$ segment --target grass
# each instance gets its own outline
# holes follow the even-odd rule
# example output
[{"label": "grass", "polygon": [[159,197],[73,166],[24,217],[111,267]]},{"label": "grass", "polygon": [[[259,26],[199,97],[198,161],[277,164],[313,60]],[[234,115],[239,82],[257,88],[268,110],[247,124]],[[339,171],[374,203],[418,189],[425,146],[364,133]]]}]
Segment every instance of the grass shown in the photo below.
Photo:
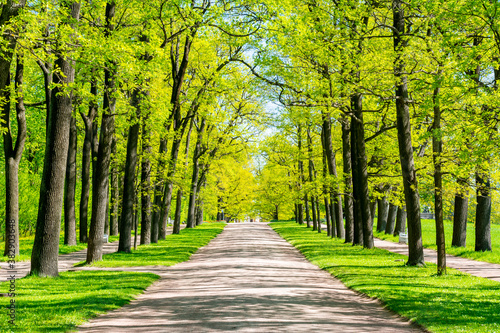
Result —
[{"label": "grass", "polygon": [[[161,240],[156,244],[138,246],[137,250],[134,250],[130,253],[113,253],[104,255],[103,260],[95,263],[91,266],[98,267],[120,267],[143,266],[157,265],[170,266],[180,262],[188,260],[192,254],[222,232],[226,224],[218,222],[216,223],[205,223],[193,229],[182,229],[178,235],[168,235],[165,240]],[[84,264],[79,262],[78,266]]]},{"label": "grass", "polygon": [[416,322],[434,332],[500,332],[500,283],[486,279],[471,276],[449,268],[447,276],[435,276],[436,267],[433,263],[421,268],[404,266],[400,260],[407,257],[380,249],[367,249],[349,244],[345,244],[342,240],[328,238],[325,233],[310,232],[304,225],[300,226],[292,222],[271,223],[272,228],[304,254],[308,260],[340,279],[346,286],[369,296],[378,298],[391,310]]},{"label": "grass", "polygon": [[[57,278],[48,278],[28,277],[16,281],[16,314],[15,327],[8,324],[7,307],[12,298],[6,297],[0,297],[0,332],[66,332],[75,328],[89,319],[127,304],[158,278],[156,274],[146,273],[121,272],[87,271],[78,272],[64,272]],[[1,292],[8,292],[8,283],[1,283],[0,288]]]},{"label": "grass", "polygon": [[[20,253],[18,257],[15,258],[16,262],[27,261],[31,260],[31,254],[33,246],[34,240],[34,235],[30,236],[22,237],[20,239]],[[77,245],[73,246],[64,245],[64,232],[61,232],[60,236],[59,249],[59,254],[67,254],[78,251],[83,250],[87,248],[87,244],[78,242],[78,230],[77,232]],[[119,241],[119,236],[109,236],[109,242]],[[5,247],[5,243],[3,240],[0,244],[0,249],[2,255]],[[0,256],[0,262],[6,262],[10,259],[5,256]],[[132,240],[135,234],[133,229],[132,230]],[[139,228],[138,234],[140,234],[140,230]]]},{"label": "grass", "polygon": [[[49,278],[27,277],[16,281],[16,326],[9,326],[8,321],[8,307],[11,297],[0,297],[0,308],[0,332],[64,332],[74,329],[89,319],[127,304],[159,277],[155,274],[145,273],[90,271],[79,271],[77,272],[62,272],[58,278]],[[162,265],[170,266],[188,260],[193,253],[206,244],[223,230],[225,223],[206,223],[194,229],[181,230],[181,235],[170,235],[158,244],[146,246],[141,246],[130,254],[118,253],[105,255],[103,262],[95,263],[94,266],[106,267],[129,266]],[[0,293],[8,293],[9,283],[0,283]]]},{"label": "grass", "polygon": [[[33,246],[34,240],[34,235],[20,238],[20,253],[18,257],[16,257],[16,262],[27,261],[31,260],[31,254]],[[59,254],[66,254],[86,249],[87,244],[83,243],[78,243],[74,246],[70,246],[64,245],[64,235],[62,232],[60,236],[59,250]],[[4,251],[5,246],[5,242],[3,240],[0,244],[0,250],[2,255]],[[5,256],[0,257],[0,262],[5,262],[9,260],[9,258]]]},{"label": "grass", "polygon": [[[453,224],[451,221],[445,220],[445,232],[446,250],[448,254],[493,263],[500,264],[500,225],[496,224],[491,224],[491,230],[492,252],[475,252],[474,248],[475,242],[475,228],[473,223],[467,223],[467,244],[466,248],[458,247],[452,247],[451,245],[453,230]],[[424,247],[436,250],[437,248],[436,244],[435,221],[426,219],[427,220],[422,220],[422,233],[423,245]],[[399,238],[391,235],[387,235],[383,232],[376,232],[376,220],[375,218],[374,229],[374,236],[378,238],[394,242],[398,242]]]}]

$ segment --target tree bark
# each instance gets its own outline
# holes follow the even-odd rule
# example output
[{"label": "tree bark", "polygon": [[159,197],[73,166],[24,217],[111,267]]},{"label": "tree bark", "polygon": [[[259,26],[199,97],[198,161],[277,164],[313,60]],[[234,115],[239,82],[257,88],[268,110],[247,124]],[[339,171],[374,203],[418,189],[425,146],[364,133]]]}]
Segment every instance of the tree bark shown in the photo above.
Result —
[{"label": "tree bark", "polygon": [[387,222],[385,230],[385,234],[392,234],[394,233],[396,217],[397,217],[398,208],[399,207],[390,202],[389,207]]},{"label": "tree bark", "polygon": [[[111,149],[114,132],[114,117],[116,102],[115,94],[116,90],[115,73],[116,75],[116,63],[110,60],[104,70],[104,89],[103,108],[97,156],[93,165],[92,196],[92,213],[89,234],[86,263],[91,263],[102,259],[102,251],[106,209],[108,200],[109,180],[109,174],[111,159]],[[114,29],[114,24],[112,23],[115,13],[116,6],[114,0],[106,4],[105,14],[106,18],[106,24],[105,37],[108,38]]]},{"label": "tree bark", "polygon": [[332,227],[330,211],[328,197],[325,193],[324,198],[325,212],[325,216],[327,228],[327,236],[330,237],[332,236]]},{"label": "tree bark", "polygon": [[354,223],[353,200],[352,166],[351,154],[350,131],[351,131],[348,118],[344,117],[341,119],[342,129],[343,157],[343,171],[345,188],[344,201],[345,227],[345,235],[344,235],[346,243],[352,243],[354,236]]},{"label": "tree bark", "polygon": [[405,233],[406,229],[406,221],[407,217],[406,213],[406,209],[403,205],[403,207],[398,207],[398,210],[396,220],[396,226],[394,231],[393,236],[399,236],[400,233]]},{"label": "tree bark", "polygon": [[[91,98],[89,105],[88,116],[81,112],[79,112],[84,122],[85,130],[85,134],[82,152],[82,170],[81,177],[82,187],[80,200],[79,219],[79,241],[82,243],[87,243],[88,239],[88,205],[90,193],[90,186],[91,182],[90,177],[90,170],[93,157],[96,157],[94,152],[97,148],[97,144],[95,139],[97,130],[97,125],[95,120],[97,119],[97,103]],[[97,83],[94,76],[91,80],[91,85],[90,92],[93,98],[97,98]]]},{"label": "tree bark", "polygon": [[315,231],[317,230],[318,222],[316,214],[315,197],[313,196],[311,196],[311,207],[312,215],[313,225],[313,229],[311,230]]},{"label": "tree bark", "polygon": [[150,142],[150,129],[148,125],[148,113],[146,112],[142,120],[142,152],[141,175],[141,226],[141,234],[140,245],[147,245],[151,243],[151,197],[150,193],[151,189],[151,180],[150,176],[151,172],[151,162],[149,157],[152,153],[152,148]]},{"label": "tree bark", "polygon": [[[374,244],[373,239],[373,222],[370,209],[370,200],[368,186],[367,161],[364,134],[364,128],[362,100],[362,94],[354,94],[351,98],[351,104],[354,111],[351,123],[351,134],[354,138],[353,144],[356,146],[352,157],[353,161],[353,169],[355,164],[357,168],[356,174],[357,176],[357,198],[359,202],[359,209],[361,212],[361,217],[363,244],[364,248],[373,248]],[[354,171],[353,173],[353,182],[354,180]],[[354,163],[354,158],[357,162]]]},{"label": "tree bark", "polygon": [[64,244],[72,246],[76,244],[76,220],[75,207],[76,185],[76,178],[77,172],[76,167],[77,145],[77,136],[76,119],[75,117],[71,117],[68,154],[67,159],[64,204],[64,224],[65,228],[64,239]]},{"label": "tree bark", "polygon": [[311,226],[310,214],[308,200],[308,196],[306,193],[304,199],[304,203],[306,218],[306,222],[307,228],[310,228]]},{"label": "tree bark", "polygon": [[[322,113],[323,126],[322,124],[323,130],[323,142],[326,154],[326,157],[328,166],[329,174],[335,178],[338,178],[336,163],[335,151],[333,149],[331,127],[331,118],[328,114]],[[336,218],[335,219],[336,221],[343,222],[342,200],[338,186],[335,188],[333,188],[334,198],[335,198],[334,202]],[[344,228],[341,222],[338,227],[341,231],[340,234],[344,234]]]},{"label": "tree bark", "polygon": [[[325,210],[325,216],[327,228],[327,235],[328,237],[332,237],[333,233],[333,224],[332,226],[330,207],[328,199],[328,194],[327,194],[329,189],[327,184],[325,182],[323,186],[323,191]],[[326,147],[325,138],[325,131],[323,127],[321,137],[322,135],[323,158],[323,177],[326,181],[327,177],[328,171]]]},{"label": "tree bark", "polygon": [[136,117],[129,129],[127,143],[127,149],[125,169],[123,194],[119,243],[118,252],[123,252],[127,253],[131,252],[131,232],[134,225],[134,205],[136,198],[136,191],[135,186],[136,182],[137,154],[140,126],[142,92],[137,87],[132,94],[132,99],[131,103],[136,111]]},{"label": "tree bark", "polygon": [[[7,82],[2,82],[3,88],[0,92],[6,101],[2,109],[2,119],[4,123],[5,129],[3,136],[5,165],[5,196],[6,200],[5,213],[5,220],[6,222],[4,256],[15,256],[19,255],[19,179],[18,175],[21,158],[27,136],[26,114],[24,105],[23,90],[23,82],[24,68],[23,59],[18,55],[16,68],[15,85],[17,94],[16,103],[16,111],[18,132],[14,148],[12,133],[10,123],[10,92],[4,88],[10,86],[10,74],[7,78]],[[0,58],[0,63],[6,60]]]},{"label": "tree bark", "polygon": [[321,217],[321,213],[319,204],[319,200],[317,196],[316,198],[315,203],[317,214],[316,212],[317,218],[317,229],[318,233],[320,233],[322,232]]},{"label": "tree bark", "polygon": [[[452,246],[459,247],[466,247],[467,224],[468,214],[468,197],[466,192],[464,193],[456,193],[455,196],[454,208],[453,225],[453,229]],[[459,178],[458,183],[465,185],[466,180],[460,180]]]},{"label": "tree bark", "polygon": [[[54,74],[54,81],[55,85],[52,91],[52,105],[48,119],[47,138],[46,142],[44,166],[40,194],[39,206],[34,244],[31,259],[31,275],[46,276],[58,276],[58,257],[60,229],[67,156],[68,152],[69,134],[72,110],[72,94],[66,91],[74,81],[75,70],[72,61],[66,55],[62,55],[56,59],[56,66],[58,73]],[[73,2],[68,4],[71,21],[79,19],[80,3]]]},{"label": "tree bark", "polygon": [[491,212],[491,205],[490,182],[488,175],[483,171],[478,171],[476,174],[477,198],[476,215],[475,242],[475,251],[492,251],[491,242],[490,226]]},{"label": "tree bark", "polygon": [[165,156],[167,152],[167,141],[164,137],[160,139],[159,156],[159,160],[157,170],[157,174],[155,182],[155,192],[153,210],[152,218],[151,235],[151,243],[158,243],[158,239],[160,224],[160,214],[162,203],[162,195],[164,191],[164,177],[163,177],[165,165]]},{"label": "tree bark", "polygon": [[421,265],[425,265],[422,240],[420,209],[420,200],[418,190],[418,183],[414,164],[409,107],[409,101],[407,83],[407,77],[405,73],[405,66],[402,56],[402,51],[406,47],[407,41],[403,36],[405,32],[405,16],[402,0],[393,0],[393,16],[394,28],[393,32],[394,48],[396,52],[396,58],[394,62],[394,71],[396,83],[396,105],[399,152],[402,171],[408,222],[408,240],[409,256],[407,265],[412,266]]},{"label": "tree bark", "polygon": [[388,216],[389,208],[389,204],[387,200],[387,197],[383,196],[385,197],[379,198],[377,200],[378,207],[377,218],[377,231],[379,232],[383,232],[386,228]]},{"label": "tree bark", "polygon": [[357,133],[358,132],[354,131],[355,127],[355,119],[352,115],[351,126],[351,152],[352,170],[353,192],[353,245],[363,245],[363,225],[361,209],[360,179],[358,162],[357,143]]},{"label": "tree bark", "polygon": [[116,138],[114,135],[112,138],[111,150],[111,154],[113,162],[111,164],[110,179],[111,185],[110,183],[111,188],[110,195],[111,195],[110,202],[111,206],[110,219],[110,235],[119,235],[119,207],[120,203],[119,186],[119,172],[117,167],[115,157],[117,152],[116,149]]},{"label": "tree bark", "polygon": [[205,118],[203,118],[200,125],[197,130],[198,134],[195,149],[193,156],[193,167],[191,183],[190,196],[189,201],[187,223],[187,227],[191,228],[194,227],[195,223],[196,216],[195,212],[196,198],[198,191],[199,173],[200,169],[199,160],[202,154],[202,145],[203,135],[205,130],[206,122]]},{"label": "tree bark", "polygon": [[167,224],[170,212],[172,195],[173,189],[173,184],[172,180],[176,173],[176,167],[178,156],[179,151],[181,143],[182,137],[176,137],[173,142],[172,145],[170,163],[165,189],[164,188],[164,193],[160,215],[160,221],[159,239],[165,239],[167,230]]},{"label": "tree bark", "polygon": [[437,255],[437,274],[439,275],[446,274],[446,261],[445,238],[444,224],[443,207],[442,186],[442,164],[441,157],[443,145],[441,130],[441,111],[438,102],[440,87],[435,87],[433,94],[434,113],[433,134],[433,155],[434,171],[435,217],[436,233]]},{"label": "tree bark", "polygon": [[[309,182],[314,182],[315,179],[314,174],[314,164],[312,154],[313,150],[312,145],[312,138],[311,134],[310,125],[308,125],[307,130],[307,136],[308,158],[308,166]],[[317,230],[319,225],[319,215],[316,214],[316,200],[314,195],[311,195],[311,205],[313,224],[313,231]]]}]

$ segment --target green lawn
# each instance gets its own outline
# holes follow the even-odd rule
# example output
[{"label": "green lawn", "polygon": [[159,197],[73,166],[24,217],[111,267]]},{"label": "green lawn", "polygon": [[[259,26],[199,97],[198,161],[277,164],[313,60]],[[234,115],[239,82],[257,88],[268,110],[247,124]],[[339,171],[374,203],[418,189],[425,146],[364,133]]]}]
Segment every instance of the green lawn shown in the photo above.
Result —
[{"label": "green lawn", "polygon": [[[20,255],[16,258],[16,262],[25,261],[31,260],[31,254],[33,246],[34,240],[34,235],[20,238]],[[61,232],[60,237],[59,250],[59,254],[66,254],[86,249],[88,245],[85,243],[79,243],[78,241],[76,246],[70,246],[64,245],[64,232]],[[119,241],[119,236],[109,236],[109,242]],[[1,241],[0,244],[0,250],[2,255],[5,247],[5,242]],[[9,260],[7,256],[0,256],[0,262],[5,262]],[[135,234],[132,229],[132,240]],[[77,240],[78,238],[78,230],[77,232]],[[140,228],[138,233],[140,233]]]},{"label": "green lawn", "polygon": [[308,260],[337,277],[348,287],[381,300],[391,310],[420,324],[434,332],[500,332],[500,283],[493,281],[468,275],[449,268],[447,276],[435,276],[436,266],[432,263],[423,268],[405,267],[401,261],[405,256],[391,253],[385,250],[377,249],[369,250],[347,244],[342,240],[328,238],[325,233],[312,232],[304,226],[300,226],[291,221],[270,224],[279,234],[302,252]]},{"label": "green lawn", "polygon": [[[22,261],[27,261],[31,260],[31,254],[33,246],[34,240],[34,236],[24,237],[20,238],[20,255],[16,259],[17,262]],[[83,243],[79,243],[75,246],[70,246],[64,245],[64,235],[65,234],[61,233],[60,238],[59,250],[59,254],[65,254],[82,250],[87,248],[87,244]],[[4,242],[0,242],[0,254],[3,255],[5,244]],[[0,262],[5,262],[9,260],[9,258],[5,256],[0,256]]]},{"label": "green lawn", "polygon": [[[8,324],[7,307],[12,298],[6,297],[0,297],[0,305],[3,309],[0,313],[0,332],[66,332],[82,324],[89,319],[127,304],[158,278],[155,274],[145,273],[90,271],[81,271],[79,272],[62,272],[58,278],[48,278],[28,277],[16,281],[16,314],[15,327]],[[8,292],[8,283],[0,283],[0,289],[2,293]]]},{"label": "green lawn", "polygon": [[[81,271],[77,272],[62,272],[58,278],[49,278],[27,277],[16,281],[16,327],[9,326],[7,316],[10,297],[0,297],[0,305],[3,309],[0,313],[0,332],[66,332],[75,328],[89,319],[127,304],[159,277],[154,274],[144,273],[91,271]],[[170,266],[188,260],[191,255],[220,233],[225,228],[225,223],[206,223],[193,229],[182,229],[180,235],[169,235],[166,240],[161,241],[157,244],[146,246],[141,246],[130,254],[116,253],[104,256],[104,261],[93,265],[103,267],[161,265]],[[7,293],[9,289],[9,283],[0,283],[0,293]]]},{"label": "green lawn", "polygon": [[[445,220],[445,230],[446,250],[448,254],[474,259],[487,262],[500,264],[500,225],[496,224],[491,225],[492,252],[474,252],[475,236],[475,228],[473,223],[468,223],[467,228],[467,248],[457,248],[451,246],[453,227],[452,221]],[[422,237],[424,247],[436,250],[435,221],[433,220],[422,220]],[[383,232],[376,232],[376,220],[375,218],[374,229],[374,236],[389,241],[398,242],[399,238],[391,235],[387,235]]]},{"label": "green lawn", "polygon": [[[156,244],[138,246],[137,250],[132,250],[132,253],[113,253],[104,255],[103,260],[93,264],[94,267],[121,267],[159,265],[170,266],[180,262],[188,260],[192,254],[196,252],[199,248],[206,245],[215,237],[222,232],[226,224],[218,222],[216,223],[205,223],[193,229],[181,229],[180,234],[176,235],[168,235],[165,240],[161,240]],[[82,262],[77,265],[82,265]]]}]

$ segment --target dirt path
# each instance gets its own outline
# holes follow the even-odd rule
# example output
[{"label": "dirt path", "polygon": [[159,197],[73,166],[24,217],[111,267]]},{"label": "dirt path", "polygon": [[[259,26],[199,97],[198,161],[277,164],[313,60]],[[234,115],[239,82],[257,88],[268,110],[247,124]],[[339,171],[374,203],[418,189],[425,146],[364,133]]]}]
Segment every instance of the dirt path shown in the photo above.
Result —
[{"label": "dirt path", "polygon": [[292,246],[281,238],[268,226],[262,223],[229,224],[222,233],[208,245],[195,254],[189,261],[164,269],[156,267],[150,269],[163,277],[128,305],[95,319],[79,328],[82,332],[281,332],[421,332],[404,320],[384,309],[378,302],[356,294],[326,272],[311,264]]}]

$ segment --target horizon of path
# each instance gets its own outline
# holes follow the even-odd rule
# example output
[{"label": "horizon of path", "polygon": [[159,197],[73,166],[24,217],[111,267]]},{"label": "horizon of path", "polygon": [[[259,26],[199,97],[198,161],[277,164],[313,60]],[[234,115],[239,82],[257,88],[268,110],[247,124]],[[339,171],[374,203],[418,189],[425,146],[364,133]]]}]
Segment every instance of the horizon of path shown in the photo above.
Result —
[{"label": "horizon of path", "polygon": [[[386,309],[376,300],[360,295],[344,286],[340,281],[311,263],[296,249],[283,239],[266,224],[267,223],[248,223],[228,224],[222,233],[192,256],[190,260],[170,267],[151,267],[153,273],[160,275],[159,279],[128,305],[100,316],[79,327],[80,332],[233,332],[337,332],[423,332],[420,328]],[[131,267],[120,270],[135,270]]]}]

